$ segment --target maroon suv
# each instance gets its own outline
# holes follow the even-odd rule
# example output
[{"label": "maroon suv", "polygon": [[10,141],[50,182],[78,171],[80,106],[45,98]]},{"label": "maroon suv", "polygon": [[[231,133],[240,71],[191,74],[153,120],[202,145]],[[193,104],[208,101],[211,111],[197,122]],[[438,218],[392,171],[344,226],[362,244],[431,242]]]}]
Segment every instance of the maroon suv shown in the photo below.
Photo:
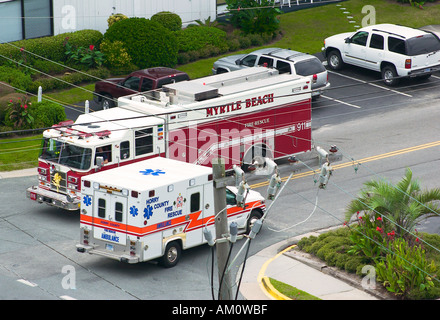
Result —
[{"label": "maroon suv", "polygon": [[184,72],[178,70],[165,67],[157,67],[135,71],[124,78],[112,78],[100,81],[95,84],[94,99],[104,110],[115,106],[119,97],[141,92],[157,89],[162,87],[163,85],[186,80],[189,80],[189,76]]}]

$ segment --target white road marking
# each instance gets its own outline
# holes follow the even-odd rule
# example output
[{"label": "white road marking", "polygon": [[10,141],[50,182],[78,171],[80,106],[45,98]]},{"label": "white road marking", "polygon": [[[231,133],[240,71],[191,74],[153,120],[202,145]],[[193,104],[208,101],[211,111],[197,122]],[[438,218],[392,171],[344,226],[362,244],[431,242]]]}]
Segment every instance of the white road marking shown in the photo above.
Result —
[{"label": "white road marking", "polygon": [[27,285],[31,287],[35,287],[39,285],[36,284],[31,282],[24,279],[21,279],[17,280],[17,281],[23,284]]},{"label": "white road marking", "polygon": [[361,107],[356,105],[345,102],[337,99],[322,95],[321,96],[321,97],[337,102],[342,104],[356,108],[361,108]]},{"label": "white road marking", "polygon": [[62,295],[64,296],[60,296],[61,299],[66,300],[78,300],[74,298],[66,295]]},{"label": "white road marking", "polygon": [[329,70],[328,71],[328,72],[334,74],[356,81],[367,84],[372,86],[377,87],[384,90],[390,91],[394,93],[409,97],[412,97],[412,95],[401,92],[385,87],[372,83],[349,76],[342,74]]}]

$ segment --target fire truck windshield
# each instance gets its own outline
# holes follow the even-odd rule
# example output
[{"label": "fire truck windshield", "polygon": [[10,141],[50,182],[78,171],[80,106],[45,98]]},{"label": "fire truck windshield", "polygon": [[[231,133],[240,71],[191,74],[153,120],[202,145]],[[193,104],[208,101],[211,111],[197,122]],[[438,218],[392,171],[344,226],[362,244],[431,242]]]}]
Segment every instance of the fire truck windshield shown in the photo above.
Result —
[{"label": "fire truck windshield", "polygon": [[76,169],[82,170],[86,170],[90,168],[91,164],[92,154],[92,150],[89,148],[84,148],[50,138],[44,138],[42,144],[39,157],[42,159],[67,166]]}]

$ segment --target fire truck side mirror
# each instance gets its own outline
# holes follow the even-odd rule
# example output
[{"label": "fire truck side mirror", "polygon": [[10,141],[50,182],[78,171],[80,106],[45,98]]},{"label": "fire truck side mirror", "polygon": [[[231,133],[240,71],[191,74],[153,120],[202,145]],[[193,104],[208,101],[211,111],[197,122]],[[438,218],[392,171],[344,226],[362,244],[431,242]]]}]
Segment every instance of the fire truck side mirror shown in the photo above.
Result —
[{"label": "fire truck side mirror", "polygon": [[96,171],[101,169],[104,164],[104,158],[102,156],[98,156],[97,158],[96,156],[96,164],[98,168],[94,170]]}]

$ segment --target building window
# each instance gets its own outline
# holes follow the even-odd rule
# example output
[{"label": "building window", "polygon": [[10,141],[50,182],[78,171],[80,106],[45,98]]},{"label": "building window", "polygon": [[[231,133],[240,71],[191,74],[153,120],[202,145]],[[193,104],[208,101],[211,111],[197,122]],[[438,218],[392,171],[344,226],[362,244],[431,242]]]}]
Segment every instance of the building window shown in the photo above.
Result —
[{"label": "building window", "polygon": [[0,11],[2,19],[0,19],[0,30],[2,30],[0,38],[0,43],[47,36],[53,35],[53,23],[52,0],[0,0]]},{"label": "building window", "polygon": [[52,28],[52,8],[51,0],[22,0],[23,4],[23,15],[24,33],[23,37],[27,39],[53,35]]}]

